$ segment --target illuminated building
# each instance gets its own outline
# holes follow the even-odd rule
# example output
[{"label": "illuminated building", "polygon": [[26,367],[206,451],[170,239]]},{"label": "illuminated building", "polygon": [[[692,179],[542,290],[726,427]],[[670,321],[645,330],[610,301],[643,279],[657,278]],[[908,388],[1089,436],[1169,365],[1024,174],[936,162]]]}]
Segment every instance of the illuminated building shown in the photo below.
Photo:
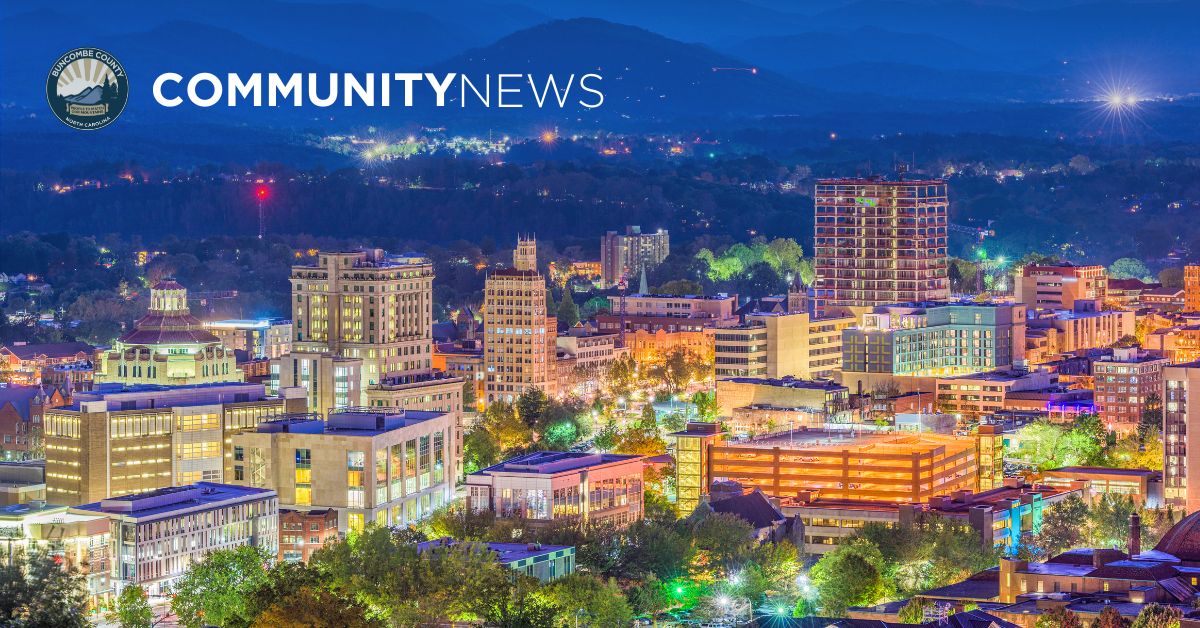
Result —
[{"label": "illuminated building", "polygon": [[680,489],[680,508],[692,501],[691,488],[705,493],[713,481],[732,480],[748,488],[758,488],[770,497],[835,498],[897,503],[920,502],[956,491],[976,489],[980,463],[975,439],[927,433],[907,434],[856,433],[803,429],[736,442],[724,441],[720,434],[698,423],[689,423],[687,431],[673,434],[680,460],[677,464],[677,485]]},{"label": "illuminated building", "polygon": [[867,307],[885,304],[944,300],[950,297],[947,270],[947,186],[944,180],[887,181],[880,178],[860,179],[822,179],[817,182],[814,195],[815,215],[814,266],[816,272],[814,310],[819,317],[838,312],[847,307]]},{"label": "illuminated building", "polygon": [[576,324],[567,334],[556,337],[558,381],[557,388],[560,394],[571,393],[582,396],[597,392],[600,381],[605,375],[611,364],[620,356],[628,352],[628,348],[619,347],[619,336],[615,334],[588,333],[582,324]]},{"label": "illuminated building", "polygon": [[234,484],[274,489],[282,506],[293,510],[337,509],[339,531],[361,531],[366,524],[374,522],[382,526],[403,526],[417,522],[452,499],[457,472],[456,459],[450,448],[456,427],[455,416],[443,412],[365,408],[349,408],[330,413],[326,422],[310,414],[286,415],[261,422],[256,429],[240,432],[232,437]]},{"label": "illuminated building", "polygon": [[483,411],[485,395],[485,373],[483,349],[477,341],[469,340],[456,343],[439,343],[434,347],[433,362],[434,368],[455,377],[459,377],[468,382],[472,382],[472,386],[464,387],[463,408],[478,411]]},{"label": "illuminated building", "polygon": [[45,434],[47,500],[70,505],[200,481],[227,481],[227,466],[231,459],[230,437],[239,430],[253,429],[265,417],[286,412],[304,411],[303,390],[285,389],[282,397],[267,397],[263,385],[246,383],[224,383],[186,386],[103,385],[90,392],[76,393],[68,406],[45,410]]},{"label": "illuminated building", "polygon": [[[74,342],[29,344],[22,341],[0,345],[0,360],[8,364],[10,384],[33,386],[43,383],[52,383],[51,371],[57,367],[67,367],[84,364],[89,372],[96,351],[95,347],[83,342]],[[90,372],[85,378],[91,379]]]},{"label": "illuminated building", "polygon": [[[473,548],[483,549],[493,554],[498,564],[513,571],[539,580],[544,583],[572,574],[575,568],[575,547],[537,543],[465,542]],[[458,545],[463,542],[447,537],[417,543],[418,552],[427,552]]]},{"label": "illuminated building", "polygon": [[986,491],[1001,487],[1005,483],[1004,470],[1004,460],[1005,448],[1003,430],[995,425],[978,425],[975,435],[976,448],[979,458],[977,481],[977,490]]},{"label": "illuminated building", "polygon": [[1200,428],[1192,430],[1192,426],[1200,426],[1200,361],[1184,364],[1164,366],[1162,375],[1164,382],[1163,390],[1164,418],[1162,434],[1164,445],[1164,480],[1163,495],[1167,505],[1191,514],[1200,510],[1200,477],[1194,484],[1189,481],[1189,470],[1193,468],[1200,469]]},{"label": "illuminated building", "polygon": [[291,388],[298,388],[303,390],[307,399],[307,407],[317,412],[326,412],[332,409],[356,405],[363,397],[361,372],[364,367],[362,358],[349,358],[330,353],[293,352],[271,361],[270,390],[275,391]]},{"label": "illuminated building", "polygon": [[[1163,367],[1169,363],[1165,358],[1132,348],[1115,348],[1112,356],[1105,356],[1093,363],[1093,373],[1096,405],[1102,422],[1111,432],[1128,433],[1136,430],[1149,403],[1154,402],[1161,408]],[[1159,401],[1150,400],[1151,395]]]},{"label": "illuminated building", "polygon": [[1015,290],[1016,300],[1032,309],[1075,310],[1075,300],[1092,300],[1103,303],[1107,295],[1108,278],[1104,267],[1099,265],[1079,266],[1066,263],[1051,265],[1029,265],[1024,267],[1017,281]]},{"label": "illuminated building", "polygon": [[539,451],[510,459],[467,476],[468,504],[474,512],[491,511],[498,517],[518,517],[533,523],[548,523],[554,521],[578,521],[582,524],[610,524],[624,526],[641,519],[643,514],[643,488],[642,483],[644,464],[642,456],[599,453]]},{"label": "illuminated building", "polygon": [[690,352],[704,359],[709,359],[714,355],[715,345],[715,328],[707,328],[700,331],[670,331],[659,329],[655,331],[639,330],[626,333],[625,341],[635,361],[640,365],[655,362],[663,356],[677,349]]},{"label": "illuminated building", "polygon": [[137,321],[134,330],[122,336],[116,341],[112,350],[102,354],[99,369],[95,375],[96,383],[185,385],[243,381],[243,372],[237,368],[234,350],[223,345],[218,337],[204,328],[202,323],[191,314],[187,302],[187,289],[167,278],[151,288],[151,301],[148,314]]},{"label": "illuminated building", "polygon": [[711,481],[710,454],[713,445],[721,444],[725,437],[718,422],[688,422],[685,430],[673,433],[669,435],[675,442],[677,506],[681,514],[690,514],[700,502],[703,496],[708,494]]},{"label": "illuminated building", "polygon": [[662,262],[669,253],[669,235],[666,230],[660,229],[652,233],[642,233],[640,226],[627,226],[624,235],[612,230],[606,233],[601,242],[602,287],[616,286],[622,280],[632,281],[639,277],[643,271],[648,272]]},{"label": "illuminated building", "polygon": [[1045,484],[1053,486],[1065,486],[1077,482],[1083,482],[1087,486],[1086,497],[1093,502],[1110,493],[1132,498],[1139,506],[1147,508],[1158,508],[1162,506],[1163,475],[1161,471],[1146,469],[1132,469],[1097,467],[1073,466],[1046,470],[1041,472],[1042,480]]},{"label": "illuminated building", "polygon": [[48,392],[43,386],[20,386],[10,385],[0,388],[0,451],[0,460],[9,461],[42,457],[42,434],[44,411],[49,408],[58,407],[66,404],[67,400],[62,391],[52,388]]},{"label": "illuminated building", "polygon": [[1200,324],[1191,324],[1157,329],[1145,335],[1144,348],[1166,357],[1171,363],[1178,364],[1200,360]]},{"label": "illuminated building", "polygon": [[905,378],[927,378],[924,389],[929,391],[933,383],[929,378],[967,374],[1013,367],[1024,363],[1026,323],[1024,306],[1000,303],[928,303],[876,307],[872,313],[863,314],[862,325],[845,329],[842,338],[842,383],[854,389],[870,390],[879,382],[901,382]]},{"label": "illuminated building", "polygon": [[206,482],[182,486],[173,486],[126,496],[109,498],[69,509],[70,514],[107,517],[109,525],[111,578],[114,584],[113,595],[118,596],[125,586],[140,585],[149,596],[166,597],[192,564],[200,562],[211,552],[245,546],[256,546],[272,557],[277,554],[277,500],[274,491]]},{"label": "illuminated building", "polygon": [[550,396],[554,394],[558,377],[555,369],[557,320],[546,311],[547,289],[545,279],[536,267],[536,240],[519,237],[512,267],[491,272],[485,280],[483,315],[485,329],[484,352],[486,404],[498,401],[512,402],[527,389],[538,388]]},{"label": "illuminated building", "polygon": [[1043,353],[1045,357],[1088,349],[1111,346],[1123,337],[1135,335],[1136,315],[1133,311],[1117,310],[1098,311],[1079,307],[1090,307],[1089,302],[1080,300],[1076,304],[1077,311],[1056,311],[1044,310],[1031,313],[1027,323],[1027,336],[1035,345],[1044,339],[1045,345]]},{"label": "illuminated building", "polygon": [[1054,379],[1048,371],[1025,372],[1021,371],[989,371],[977,373],[937,379],[935,385],[937,403],[940,411],[974,418],[1006,409],[1006,399],[1010,393],[1029,390],[1041,390],[1050,387]]},{"label": "illuminated building", "polygon": [[832,377],[842,366],[842,332],[856,323],[853,316],[845,316],[816,319],[806,313],[760,313],[747,314],[744,323],[734,327],[713,330],[716,377],[765,377],[776,378],[790,376],[805,379]]},{"label": "illuminated building", "polygon": [[1079,487],[1028,485],[1014,479],[992,488],[976,492],[964,490],[933,498],[921,503],[881,503],[876,501],[829,499],[784,499],[780,506],[785,515],[798,517],[803,527],[803,551],[808,554],[823,554],[833,550],[847,538],[869,523],[909,527],[920,524],[923,518],[932,516],[970,526],[984,550],[1001,549],[1011,552],[1019,547],[1022,535],[1040,531],[1044,510],[1050,506],[1082,491]]},{"label": "illuminated building", "polygon": [[[322,367],[328,363],[333,367],[310,371],[307,381],[300,372],[300,385],[288,377],[288,363],[280,366],[280,386],[297,385],[315,386],[327,391],[338,388],[343,390],[333,394],[334,404],[313,406],[317,410],[345,405],[363,405],[365,391],[388,377],[430,373],[432,357],[432,292],[433,270],[431,262],[419,254],[391,255],[377,248],[346,252],[318,252],[316,264],[293,266],[291,273],[293,326],[292,357],[300,360],[302,355],[325,354],[362,363],[356,373],[351,363],[334,364],[338,361],[321,359]],[[337,378],[358,376],[357,385],[346,383],[340,386]]]},{"label": "illuminated building", "polygon": [[47,504],[43,499],[21,503],[11,504],[0,507],[0,529],[6,542],[0,545],[0,562],[11,564],[10,557],[37,549],[46,553],[66,569],[77,569],[84,577],[91,604],[96,604],[109,596],[112,588],[110,577],[110,528],[108,519],[99,515],[68,512],[68,506]]},{"label": "illuminated building", "polygon": [[626,314],[621,316],[618,298],[610,298],[610,312],[597,315],[595,319],[601,334],[620,334],[622,321],[625,326],[625,346],[631,348],[631,354],[640,365],[652,362],[674,349],[681,348],[692,352],[708,361],[713,355],[715,329],[733,327],[741,323],[735,312],[737,296],[722,294],[712,296],[694,295],[659,295],[635,294],[625,297]]},{"label": "illuminated building", "polygon": [[1183,309],[1187,312],[1200,312],[1200,265],[1187,265],[1184,270],[1184,302]]},{"label": "illuminated building", "polygon": [[[716,388],[716,402],[718,406],[718,415],[722,417],[736,417],[739,409],[789,409],[803,415],[802,425],[808,427],[820,427],[828,419],[849,408],[849,393],[846,387],[828,380],[807,380],[788,377],[779,379],[744,377],[717,379]],[[735,432],[764,432],[766,425],[742,426],[750,429],[738,429],[731,425]],[[781,425],[775,429],[781,429],[787,425]]]},{"label": "illuminated building", "polygon": [[339,540],[338,513],[336,509],[294,510],[280,508],[279,513],[279,549],[278,560],[282,562],[308,562],[314,552],[322,548],[325,543]]},{"label": "illuminated building", "polygon": [[467,428],[464,422],[464,378],[455,374],[436,371],[426,375],[400,376],[387,379],[367,391],[367,405],[371,408],[385,408],[389,411],[404,410],[414,410],[442,412],[452,416],[454,427],[452,453],[456,460],[462,460],[463,437]]},{"label": "illuminated building", "polygon": [[254,320],[233,319],[207,322],[203,325],[221,340],[223,345],[231,349],[245,351],[253,358],[278,358],[291,352],[292,332],[291,321],[286,319],[262,319]]}]

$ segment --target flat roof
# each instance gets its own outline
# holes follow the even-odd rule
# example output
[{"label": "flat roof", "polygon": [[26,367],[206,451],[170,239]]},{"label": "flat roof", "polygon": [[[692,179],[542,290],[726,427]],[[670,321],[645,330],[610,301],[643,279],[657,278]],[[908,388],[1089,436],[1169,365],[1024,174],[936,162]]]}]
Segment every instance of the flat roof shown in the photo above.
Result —
[{"label": "flat roof", "polygon": [[718,379],[718,383],[725,382],[798,389],[815,390],[826,390],[849,389],[845,386],[837,383],[832,380],[812,380],[798,379],[789,377],[777,378],[735,377]]},{"label": "flat roof", "polygon": [[489,475],[496,473],[527,473],[549,475],[640,459],[644,456],[635,455],[600,453],[539,451],[512,458],[471,474],[472,476]]},{"label": "flat roof", "polygon": [[1161,474],[1161,472],[1148,469],[1131,469],[1100,467],[1080,466],[1070,466],[1046,470],[1044,473],[1076,473],[1100,475],[1120,475],[1129,476],[1152,477]]},{"label": "flat roof", "polygon": [[275,490],[261,488],[206,482],[199,482],[189,485],[167,487],[147,492],[108,498],[101,501],[74,507],[71,511],[81,511],[103,515],[116,515],[134,518],[156,518],[176,512],[186,511],[205,506],[217,506],[224,502],[249,498],[268,498],[276,496]]},{"label": "flat roof", "polygon": [[[574,546],[561,545],[550,545],[534,543],[468,542],[464,542],[470,546],[482,546],[496,554],[498,562],[506,564],[567,550],[573,555],[575,549]],[[452,547],[465,543],[459,540],[447,537],[422,542],[417,544],[418,552],[440,547]]]},{"label": "flat roof", "polygon": [[868,449],[876,453],[910,453],[916,451],[930,451],[940,447],[946,447],[950,450],[972,448],[975,444],[973,438],[962,438],[931,433],[893,433],[887,434],[816,430],[798,430],[791,432],[740,442],[726,442],[722,447],[733,448],[778,448],[783,450],[834,451],[850,451],[858,453]]}]

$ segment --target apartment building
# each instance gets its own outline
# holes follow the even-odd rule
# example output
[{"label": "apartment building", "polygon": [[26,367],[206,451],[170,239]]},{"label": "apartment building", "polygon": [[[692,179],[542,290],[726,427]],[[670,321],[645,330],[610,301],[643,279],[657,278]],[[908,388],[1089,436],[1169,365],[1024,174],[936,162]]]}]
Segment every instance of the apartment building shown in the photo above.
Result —
[{"label": "apartment building", "polygon": [[644,272],[650,271],[665,259],[669,253],[669,233],[661,228],[653,232],[642,232],[641,226],[627,226],[623,234],[616,231],[608,231],[601,240],[601,276],[604,287],[616,286],[621,280],[635,280]]},{"label": "apartment building", "polygon": [[1047,265],[1029,265],[1024,267],[1016,282],[1015,291],[1016,300],[1031,309],[1074,310],[1076,300],[1084,300],[1102,302],[1106,299],[1108,279],[1106,269],[1099,265],[1078,266],[1068,263]]},{"label": "apartment building", "polygon": [[1111,356],[1104,356],[1091,364],[1095,390],[1095,403],[1102,421],[1109,430],[1124,434],[1136,431],[1145,410],[1153,404],[1156,409],[1161,408],[1162,396],[1163,368],[1170,363],[1166,358],[1134,348],[1115,348]]},{"label": "apartment building", "polygon": [[853,316],[833,316],[817,320],[806,313],[752,313],[745,316],[745,322],[737,326],[713,330],[716,377],[766,377],[771,378],[794,377],[803,379],[830,378],[842,367],[842,332],[856,323]]},{"label": "apartment building", "polygon": [[1200,429],[1191,429],[1192,425],[1200,425],[1200,361],[1176,365],[1168,365],[1163,368],[1163,384],[1164,421],[1163,426],[1164,458],[1164,474],[1163,497],[1167,505],[1187,513],[1194,513],[1200,509],[1200,478],[1195,482],[1189,482],[1189,468],[1200,469]]}]

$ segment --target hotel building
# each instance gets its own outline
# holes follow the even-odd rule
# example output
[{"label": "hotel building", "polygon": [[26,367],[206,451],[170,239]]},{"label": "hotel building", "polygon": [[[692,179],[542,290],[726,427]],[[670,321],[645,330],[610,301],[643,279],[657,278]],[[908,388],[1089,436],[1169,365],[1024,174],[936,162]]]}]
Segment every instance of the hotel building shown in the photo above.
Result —
[{"label": "hotel building", "polygon": [[520,238],[513,257],[513,267],[491,272],[485,280],[483,315],[485,328],[484,353],[486,404],[498,401],[512,402],[527,389],[538,388],[549,395],[554,394],[558,377],[555,365],[556,353],[557,320],[546,311],[547,288],[545,279],[537,269],[536,240]]},{"label": "hotel building", "polygon": [[669,235],[666,230],[660,229],[652,233],[643,233],[640,226],[627,226],[624,234],[613,231],[607,232],[601,242],[601,274],[603,287],[613,287],[623,280],[634,280],[639,277],[643,271],[648,272],[664,260],[669,253]]},{"label": "hotel building", "polygon": [[305,410],[303,390],[285,389],[282,397],[268,397],[262,384],[226,383],[186,386],[102,385],[89,392],[76,393],[70,405],[45,411],[45,434],[47,499],[52,503],[74,505],[200,481],[228,481],[226,472],[231,458],[230,438],[235,432],[254,428],[267,416]]},{"label": "hotel building", "polygon": [[814,308],[818,317],[838,312],[847,307],[867,307],[885,304],[944,300],[950,297],[947,269],[948,185],[942,180],[913,180],[887,181],[880,178],[822,179],[815,185],[815,278]]},{"label": "hotel building", "polygon": [[100,367],[93,377],[97,383],[184,385],[243,381],[243,372],[237,368],[234,350],[223,345],[218,337],[204,328],[202,323],[190,313],[186,288],[168,278],[151,287],[151,301],[148,314],[137,321],[134,330],[121,336],[114,344],[113,350],[101,354]]},{"label": "hotel building", "polygon": [[641,519],[643,514],[643,456],[629,455],[541,451],[516,457],[467,476],[468,505],[475,512],[490,510],[500,517],[521,517],[535,523],[568,520],[596,523],[608,522],[620,527]]},{"label": "hotel building", "polygon": [[758,377],[779,378],[789,376],[803,379],[830,378],[842,367],[842,332],[856,323],[853,316],[843,316],[815,319],[808,313],[753,313],[747,315],[743,324],[733,327],[714,330],[715,375],[719,379],[726,377]]},{"label": "hotel building", "polygon": [[306,414],[285,416],[260,423],[256,429],[233,436],[233,484],[273,489],[283,507],[296,510],[337,509],[339,531],[360,530],[368,523],[396,526],[413,524],[452,499],[457,470],[452,448],[456,425],[451,413],[383,408],[349,408],[330,413],[327,422]]},{"label": "hotel building", "polygon": [[169,597],[173,586],[193,563],[200,562],[211,552],[248,545],[261,548],[268,556],[274,557],[278,552],[277,529],[277,500],[274,491],[204,482],[164,488],[149,492],[111,498],[71,508],[69,512],[78,515],[107,517],[109,521],[111,579],[114,584],[113,596],[117,596],[125,586],[139,585],[152,597]]}]

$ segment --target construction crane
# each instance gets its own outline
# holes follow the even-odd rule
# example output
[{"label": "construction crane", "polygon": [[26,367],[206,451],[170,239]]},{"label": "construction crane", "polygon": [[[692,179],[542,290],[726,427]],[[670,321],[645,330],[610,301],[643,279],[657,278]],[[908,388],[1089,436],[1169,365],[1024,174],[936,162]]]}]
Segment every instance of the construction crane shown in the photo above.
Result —
[{"label": "construction crane", "polygon": [[966,234],[976,237],[978,242],[982,243],[986,238],[995,236],[995,231],[991,228],[994,221],[988,219],[986,228],[982,227],[975,227],[953,224],[948,224],[948,229],[953,232]]}]

